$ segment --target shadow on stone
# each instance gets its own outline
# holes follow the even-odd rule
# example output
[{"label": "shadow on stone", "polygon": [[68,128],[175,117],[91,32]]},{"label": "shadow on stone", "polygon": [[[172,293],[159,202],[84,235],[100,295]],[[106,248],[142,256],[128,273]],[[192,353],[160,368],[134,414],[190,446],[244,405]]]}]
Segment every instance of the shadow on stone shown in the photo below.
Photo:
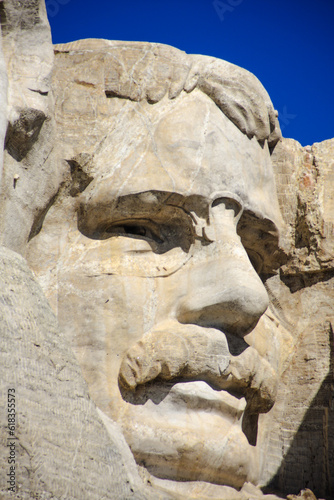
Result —
[{"label": "shadow on stone", "polygon": [[281,279],[285,285],[289,288],[292,293],[294,293],[304,288],[309,287],[316,284],[320,282],[328,281],[334,277],[334,270],[332,269],[313,272],[296,274],[294,275],[281,275]]},{"label": "shadow on stone", "polygon": [[317,498],[329,500],[334,500],[334,380],[334,336],[331,326],[329,330],[330,356],[329,371],[311,405],[307,411],[295,437],[278,471],[266,490],[267,492],[275,490],[287,494],[298,494],[300,490],[307,488],[313,491]]},{"label": "shadow on stone", "polygon": [[5,147],[9,153],[16,161],[20,162],[28,154],[38,137],[43,124],[46,119],[45,113],[37,109],[31,108],[24,109],[18,108],[19,117],[12,123],[9,122],[5,142]]}]

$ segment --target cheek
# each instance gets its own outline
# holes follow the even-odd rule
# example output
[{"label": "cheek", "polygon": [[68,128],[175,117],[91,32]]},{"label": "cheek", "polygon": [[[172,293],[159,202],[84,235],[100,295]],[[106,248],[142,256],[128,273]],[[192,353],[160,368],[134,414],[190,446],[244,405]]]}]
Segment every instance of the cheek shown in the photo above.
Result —
[{"label": "cheek", "polygon": [[129,238],[111,238],[104,241],[88,239],[76,231],[68,235],[67,243],[63,247],[54,276],[55,302],[54,308],[58,316],[61,327],[68,335],[74,348],[86,358],[85,350],[107,352],[109,356],[121,357],[127,349],[140,339],[142,335],[167,316],[171,310],[181,284],[178,278],[174,284],[175,278],[180,274],[176,271],[191,258],[191,253],[186,254],[179,248],[175,248],[162,255],[153,253],[147,242]]},{"label": "cheek", "polygon": [[58,317],[61,325],[71,337],[72,342],[76,346],[110,351],[122,355],[127,348],[140,339],[144,332],[150,329],[155,322],[159,304],[159,293],[156,288],[155,279],[106,275],[95,275],[87,276],[68,270],[67,274],[61,271],[58,275]]},{"label": "cheek", "polygon": [[126,351],[142,337],[144,333],[153,327],[157,319],[160,299],[155,280],[135,277],[109,276],[96,276],[90,278],[70,271],[66,273],[59,273],[58,308],[58,316],[61,327],[68,337],[75,352],[81,368],[95,401],[102,407],[104,397],[118,394],[118,374],[120,363]]},{"label": "cheek", "polygon": [[191,252],[186,253],[179,247],[175,247],[164,253],[154,252],[149,242],[139,239],[123,237],[113,237],[106,240],[96,240],[90,239],[76,232],[75,237],[69,244],[61,260],[61,265],[62,269],[67,269],[79,274],[88,276],[113,275],[120,276],[125,279],[129,277],[150,278],[165,277],[178,271],[191,257]]}]

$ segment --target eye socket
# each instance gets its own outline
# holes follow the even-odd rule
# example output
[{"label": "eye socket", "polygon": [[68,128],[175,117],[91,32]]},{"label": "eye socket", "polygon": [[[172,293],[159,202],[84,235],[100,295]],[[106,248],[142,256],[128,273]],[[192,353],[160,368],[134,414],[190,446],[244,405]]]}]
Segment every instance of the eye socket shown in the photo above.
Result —
[{"label": "eye socket", "polygon": [[141,225],[132,225],[128,224],[130,225],[124,225],[123,227],[126,233],[129,234],[137,235],[142,236],[149,236],[150,230]]},{"label": "eye socket", "polygon": [[111,225],[100,229],[100,234],[104,240],[105,239],[113,235],[118,236],[126,236],[138,238],[144,238],[155,242],[161,244],[163,243],[163,239],[161,239],[159,226],[151,221],[147,220],[143,221],[132,221],[120,223],[120,222]]},{"label": "eye socket", "polygon": [[103,204],[94,206],[81,204],[77,213],[79,231],[88,238],[96,240],[105,240],[120,236],[147,241],[150,245],[153,252],[157,254],[163,254],[177,247],[181,248],[183,252],[188,253],[195,239],[194,220],[190,213],[181,206],[168,203],[162,203],[156,206],[148,206],[137,196],[133,197],[129,195],[121,198],[110,207]]}]

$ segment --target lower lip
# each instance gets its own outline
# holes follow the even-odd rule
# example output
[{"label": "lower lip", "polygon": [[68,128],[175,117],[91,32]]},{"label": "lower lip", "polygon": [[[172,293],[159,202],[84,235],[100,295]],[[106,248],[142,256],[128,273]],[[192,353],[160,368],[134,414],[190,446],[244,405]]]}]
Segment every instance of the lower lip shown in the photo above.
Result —
[{"label": "lower lip", "polygon": [[206,383],[202,381],[194,381],[192,382],[184,382],[175,384],[170,391],[169,396],[169,402],[180,410],[185,407],[189,410],[203,410],[210,411],[222,414],[234,423],[242,418],[244,412],[246,407],[246,401],[243,396],[239,399],[231,395],[225,391],[217,391],[213,389]]},{"label": "lower lip", "polygon": [[133,452],[138,463],[145,465],[154,476],[181,481],[199,480],[239,487],[250,477],[252,451],[241,428],[242,417],[247,403],[244,398],[239,399],[224,391],[215,391],[203,381],[180,382],[172,385],[162,383],[165,396],[161,399],[156,397],[157,393],[161,394],[162,388],[156,380],[154,389],[145,393],[150,395],[144,404],[128,404],[121,423],[125,437]]},{"label": "lower lip", "polygon": [[138,387],[135,393],[127,403],[127,412],[134,416],[134,428],[140,422],[145,422],[149,426],[158,423],[163,427],[183,428],[187,429],[200,427],[211,421],[212,425],[219,425],[219,431],[221,435],[227,434],[232,426],[241,428],[242,419],[246,406],[246,401],[244,397],[238,398],[222,390],[214,390],[205,381],[195,381],[171,383],[155,380],[154,384]]}]

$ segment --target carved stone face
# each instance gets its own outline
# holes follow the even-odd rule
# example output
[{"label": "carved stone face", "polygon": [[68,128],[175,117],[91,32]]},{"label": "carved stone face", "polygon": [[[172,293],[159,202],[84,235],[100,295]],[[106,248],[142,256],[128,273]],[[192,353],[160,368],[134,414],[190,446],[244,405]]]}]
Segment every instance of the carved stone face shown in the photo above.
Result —
[{"label": "carved stone face", "polygon": [[[137,461],[158,477],[180,480],[199,480],[239,487],[246,481],[256,482],[259,475],[262,430],[256,426],[259,414],[268,412],[274,404],[281,353],[282,339],[267,310],[269,299],[259,275],[264,268],[268,273],[274,246],[270,233],[279,217],[268,147],[248,138],[199,89],[172,100],[165,99],[154,105],[114,99],[118,111],[117,120],[109,121],[107,112],[102,113],[94,131],[87,132],[87,141],[72,147],[73,136],[63,148],[71,166],[73,183],[49,211],[42,230],[30,243],[30,262],[59,318],[60,325],[71,340],[94,400],[103,412],[119,423]],[[85,120],[78,120],[76,138],[85,136]]]}]

